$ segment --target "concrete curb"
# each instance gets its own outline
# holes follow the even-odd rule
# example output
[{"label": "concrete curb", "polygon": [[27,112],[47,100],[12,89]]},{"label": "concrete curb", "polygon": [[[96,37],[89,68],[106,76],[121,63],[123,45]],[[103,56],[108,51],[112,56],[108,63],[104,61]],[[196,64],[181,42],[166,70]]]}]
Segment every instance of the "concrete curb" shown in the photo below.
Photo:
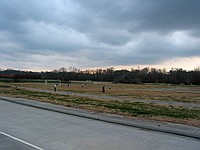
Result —
[{"label": "concrete curb", "polygon": [[130,120],[126,119],[121,116],[109,114],[90,112],[90,111],[74,108],[61,106],[48,103],[40,102],[37,101],[20,98],[19,98],[0,97],[0,100],[2,100],[18,104],[24,105],[41,109],[43,109],[60,113],[62,113],[79,117],[82,117],[95,120],[122,125],[132,127],[143,129],[150,130],[167,133],[184,136],[193,138],[200,139],[200,128],[184,125],[172,123],[163,123],[151,121],[135,120]]}]

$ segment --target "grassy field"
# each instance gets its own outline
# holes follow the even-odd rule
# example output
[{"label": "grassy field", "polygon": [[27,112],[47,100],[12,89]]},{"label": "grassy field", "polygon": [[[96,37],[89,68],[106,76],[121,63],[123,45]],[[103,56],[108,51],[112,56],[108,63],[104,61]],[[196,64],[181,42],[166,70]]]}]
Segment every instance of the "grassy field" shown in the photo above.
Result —
[{"label": "grassy field", "polygon": [[166,106],[162,106],[154,104],[150,104],[139,102],[123,101],[123,98],[126,97],[148,99],[155,99],[171,101],[171,100],[176,101],[188,102],[199,103],[199,86],[174,86],[150,84],[144,85],[129,85],[123,84],[111,85],[111,89],[107,89],[110,83],[97,83],[86,85],[82,88],[81,84],[72,84],[69,86],[66,84],[57,87],[59,91],[71,91],[79,93],[90,93],[98,95],[102,95],[101,88],[104,84],[106,87],[106,91],[105,95],[112,95],[117,96],[122,98],[122,101],[93,99],[85,97],[73,96],[61,94],[41,92],[37,91],[33,91],[20,88],[21,87],[35,88],[39,89],[52,90],[53,92],[53,84],[44,85],[44,83],[0,83],[0,95],[5,96],[22,97],[36,100],[46,102],[72,107],[82,108],[91,110],[99,112],[103,112],[123,115],[127,117],[135,118],[156,120],[161,121],[176,122],[200,127],[200,109],[193,109],[184,107]]},{"label": "grassy field", "polygon": [[[106,91],[105,95],[116,96],[121,98],[122,100],[127,98],[132,99],[156,100],[167,101],[188,102],[196,103],[200,104],[200,86],[196,86],[192,85],[188,86],[184,85],[180,85],[170,86],[166,84],[145,84],[141,85],[135,84],[113,84],[105,82],[94,82],[94,84],[90,84],[84,85],[83,89],[81,85],[82,84],[70,84],[70,87],[66,84],[62,84],[61,86],[58,86],[58,90],[63,91],[68,91],[80,93],[101,94],[101,88],[104,84],[106,87]],[[9,84],[9,85],[21,87],[27,87],[52,90],[53,88],[53,83],[45,85],[43,84],[45,83],[16,83],[14,84]],[[111,89],[108,89],[109,85],[111,85]]]}]

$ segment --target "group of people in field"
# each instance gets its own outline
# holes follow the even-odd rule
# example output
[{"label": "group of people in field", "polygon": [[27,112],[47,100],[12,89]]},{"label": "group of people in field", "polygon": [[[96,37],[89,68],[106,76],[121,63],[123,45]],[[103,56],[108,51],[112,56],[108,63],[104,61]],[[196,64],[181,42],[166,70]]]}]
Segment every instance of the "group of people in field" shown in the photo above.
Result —
[{"label": "group of people in field", "polygon": [[[103,93],[107,92],[105,90],[106,85],[105,87],[103,84],[101,92]],[[57,89],[57,85],[59,84],[54,84],[54,90],[56,93]],[[82,83],[81,85],[82,89],[84,86]],[[108,88],[111,89],[111,85],[109,85]],[[69,87],[69,84],[68,85]]]}]

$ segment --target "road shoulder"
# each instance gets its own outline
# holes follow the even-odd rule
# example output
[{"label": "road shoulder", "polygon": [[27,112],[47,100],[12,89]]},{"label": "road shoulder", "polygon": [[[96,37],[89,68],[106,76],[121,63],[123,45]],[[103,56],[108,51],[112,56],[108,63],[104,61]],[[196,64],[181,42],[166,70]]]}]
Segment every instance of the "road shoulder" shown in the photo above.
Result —
[{"label": "road shoulder", "polygon": [[150,130],[168,133],[177,135],[186,136],[188,137],[200,139],[200,128],[191,126],[173,123],[163,123],[159,122],[142,120],[130,119],[125,118],[121,116],[117,115],[102,113],[98,113],[81,109],[74,108],[56,105],[48,103],[40,102],[32,100],[21,98],[0,97],[0,100],[2,100],[10,102],[28,106],[47,110],[70,115],[92,119],[106,122],[111,123],[118,124],[126,126],[139,128],[141,129]]}]

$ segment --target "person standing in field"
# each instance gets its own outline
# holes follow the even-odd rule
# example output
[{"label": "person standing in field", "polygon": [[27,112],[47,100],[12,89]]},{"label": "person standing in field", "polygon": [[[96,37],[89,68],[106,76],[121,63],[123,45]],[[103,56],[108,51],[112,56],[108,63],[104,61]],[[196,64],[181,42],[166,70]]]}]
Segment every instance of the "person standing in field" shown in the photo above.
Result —
[{"label": "person standing in field", "polygon": [[102,93],[105,93],[105,86],[103,86],[102,89]]},{"label": "person standing in field", "polygon": [[55,93],[57,90],[57,85],[55,83],[54,88]]}]

